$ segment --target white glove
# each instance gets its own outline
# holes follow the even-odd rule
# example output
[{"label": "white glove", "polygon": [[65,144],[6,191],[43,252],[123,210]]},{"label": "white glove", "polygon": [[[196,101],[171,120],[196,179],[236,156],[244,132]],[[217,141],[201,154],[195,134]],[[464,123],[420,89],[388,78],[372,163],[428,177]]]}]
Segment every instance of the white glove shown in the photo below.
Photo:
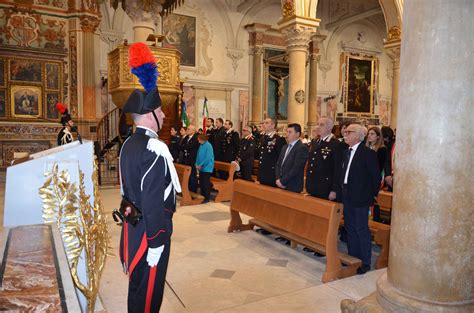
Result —
[{"label": "white glove", "polygon": [[164,249],[164,245],[161,246],[157,248],[148,248],[147,258],[146,260],[149,266],[152,267],[156,266],[158,263],[162,254]]}]

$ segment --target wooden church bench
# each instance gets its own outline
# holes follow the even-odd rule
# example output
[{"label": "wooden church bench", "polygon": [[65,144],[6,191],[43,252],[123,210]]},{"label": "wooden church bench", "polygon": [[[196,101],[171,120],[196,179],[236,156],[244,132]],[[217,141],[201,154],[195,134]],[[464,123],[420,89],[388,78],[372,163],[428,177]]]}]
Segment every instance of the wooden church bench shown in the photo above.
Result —
[{"label": "wooden church bench", "polygon": [[180,206],[194,205],[199,204],[205,199],[201,196],[190,192],[188,186],[189,180],[191,173],[191,166],[175,163],[174,163],[180,182],[182,191],[181,194]]},{"label": "wooden church bench", "polygon": [[235,165],[226,162],[214,161],[214,170],[226,172],[228,173],[228,178],[225,180],[214,177],[211,177],[211,182],[214,189],[218,192],[214,202],[230,201],[232,197],[232,191],[234,175],[236,170]]},{"label": "wooden church bench", "polygon": [[[338,251],[337,246],[337,235],[343,207],[338,203],[286,191],[242,180],[235,180],[233,188],[233,195],[230,207],[231,219],[227,232],[250,230],[256,225],[289,239],[294,247],[298,244],[306,246],[326,255],[326,268],[322,278],[323,283],[354,275],[361,264],[360,260]],[[243,225],[239,212],[255,218]],[[343,268],[342,264],[348,265]]]}]

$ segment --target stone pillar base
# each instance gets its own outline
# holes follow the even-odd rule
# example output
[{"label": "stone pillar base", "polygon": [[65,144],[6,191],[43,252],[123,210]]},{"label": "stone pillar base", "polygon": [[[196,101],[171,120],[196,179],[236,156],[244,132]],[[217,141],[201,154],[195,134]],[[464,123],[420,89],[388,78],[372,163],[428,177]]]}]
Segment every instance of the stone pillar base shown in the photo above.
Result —
[{"label": "stone pillar base", "polygon": [[474,312],[474,301],[453,303],[431,302],[421,299],[414,298],[404,294],[395,288],[388,281],[386,272],[377,281],[377,291],[357,302],[349,299],[346,299],[341,302],[341,311],[344,313],[361,313],[384,312],[390,312],[405,313],[418,312],[422,313],[437,312],[463,313]]}]

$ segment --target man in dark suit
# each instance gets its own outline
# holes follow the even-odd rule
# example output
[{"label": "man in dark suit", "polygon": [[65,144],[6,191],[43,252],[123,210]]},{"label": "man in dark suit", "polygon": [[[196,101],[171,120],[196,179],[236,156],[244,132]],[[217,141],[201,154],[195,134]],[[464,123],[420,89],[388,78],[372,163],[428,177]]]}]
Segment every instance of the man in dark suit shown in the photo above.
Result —
[{"label": "man in dark suit", "polygon": [[240,169],[241,178],[245,180],[252,181],[251,177],[252,173],[254,157],[255,145],[255,141],[253,136],[251,132],[251,126],[244,126],[242,129],[243,136],[240,142],[240,148],[236,160],[239,163]]},{"label": "man in dark suit", "polygon": [[209,117],[207,117],[206,120],[206,134],[208,138],[208,141],[213,147],[215,135],[216,129],[214,125],[214,119]]},{"label": "man in dark suit", "polygon": [[276,133],[276,129],[277,123],[276,119],[266,118],[263,125],[265,131],[265,135],[261,138],[260,145],[259,167],[258,172],[258,180],[261,184],[276,187],[275,168],[276,163],[278,160],[281,150],[286,143],[285,139],[281,137]]},{"label": "man in dark suit", "polygon": [[338,176],[342,166],[342,153],[344,146],[335,137],[331,132],[334,125],[333,120],[327,117],[321,117],[318,121],[316,128],[316,133],[319,138],[311,141],[307,170],[306,171],[306,191],[312,196],[329,200],[336,200],[336,195],[340,193],[339,188]]},{"label": "man in dark suit", "polygon": [[225,132],[223,144],[223,158],[224,162],[228,162],[229,163],[235,160],[239,150],[240,142],[239,134],[233,128],[233,124],[231,120],[226,120],[224,126]]},{"label": "man in dark suit", "polygon": [[223,161],[223,144],[225,136],[225,130],[223,126],[224,122],[222,118],[217,118],[216,121],[216,128],[214,134],[213,150],[214,150],[215,161]]},{"label": "man in dark suit", "polygon": [[296,123],[288,124],[287,131],[287,140],[288,144],[283,147],[280,153],[275,170],[276,186],[282,189],[298,193],[303,190],[304,182],[304,169],[307,159],[308,152],[306,146],[300,141],[301,131],[301,126]]},{"label": "man in dark suit", "polygon": [[344,225],[347,232],[347,243],[349,255],[353,256],[362,260],[362,265],[357,271],[358,274],[364,274],[370,269],[371,259],[371,236],[368,224],[368,216],[369,208],[374,202],[375,197],[378,195],[381,179],[376,152],[360,143],[364,140],[365,134],[364,127],[357,124],[352,124],[347,127],[344,137],[345,142],[350,146],[344,151],[342,171],[340,177],[340,183],[342,187],[341,199],[344,206]]},{"label": "man in dark suit", "polygon": [[183,143],[184,157],[184,164],[191,166],[191,174],[189,180],[188,187],[191,192],[197,192],[197,186],[198,184],[197,179],[197,175],[195,165],[197,154],[198,149],[200,145],[198,139],[198,135],[194,125],[190,125],[187,129],[187,140]]}]

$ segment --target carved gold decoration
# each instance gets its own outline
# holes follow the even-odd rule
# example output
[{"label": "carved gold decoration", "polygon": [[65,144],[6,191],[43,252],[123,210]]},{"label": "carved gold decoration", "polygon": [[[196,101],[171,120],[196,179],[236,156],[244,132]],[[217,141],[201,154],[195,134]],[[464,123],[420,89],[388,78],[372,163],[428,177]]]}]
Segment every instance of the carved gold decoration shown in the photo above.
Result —
[{"label": "carved gold decoration", "polygon": [[[90,196],[85,193],[84,174],[79,168],[79,187],[71,181],[69,173],[65,170],[59,172],[58,165],[54,164],[51,172],[45,173],[46,181],[40,189],[39,193],[43,203],[43,218],[46,223],[56,223],[62,237],[67,255],[70,262],[71,275],[75,285],[84,295],[87,300],[87,312],[93,312],[98,294],[101,275],[103,271],[110,239],[107,228],[106,218],[103,213],[98,186],[98,171],[97,162],[94,162],[94,168],[92,179],[94,187],[94,206],[89,203]],[[87,282],[81,282],[77,274],[78,263],[84,250],[87,275]],[[79,191],[79,196],[75,195]]]},{"label": "carved gold decoration", "polygon": [[296,15],[295,12],[295,6],[293,2],[294,1],[287,1],[283,6],[283,18],[285,18],[292,17]]},{"label": "carved gold decoration", "polygon": [[88,32],[93,33],[95,32],[100,23],[100,18],[99,18],[95,16],[86,15],[82,15],[78,18],[80,19],[81,28],[84,32]]},{"label": "carved gold decoration", "polygon": [[[108,73],[109,91],[112,96],[113,103],[120,108],[124,105],[129,96],[134,89],[143,89],[135,76],[131,74],[128,64],[128,46],[124,45],[120,45],[115,49],[108,53]],[[159,73],[158,82],[158,86],[162,100],[168,93],[174,100],[180,92],[180,78],[179,74],[180,64],[180,53],[175,48],[164,48],[151,46],[150,48],[156,59]]]},{"label": "carved gold decoration", "polygon": [[388,32],[387,37],[388,35],[388,39],[386,40],[390,41],[401,40],[401,29],[397,26],[393,26]]}]

